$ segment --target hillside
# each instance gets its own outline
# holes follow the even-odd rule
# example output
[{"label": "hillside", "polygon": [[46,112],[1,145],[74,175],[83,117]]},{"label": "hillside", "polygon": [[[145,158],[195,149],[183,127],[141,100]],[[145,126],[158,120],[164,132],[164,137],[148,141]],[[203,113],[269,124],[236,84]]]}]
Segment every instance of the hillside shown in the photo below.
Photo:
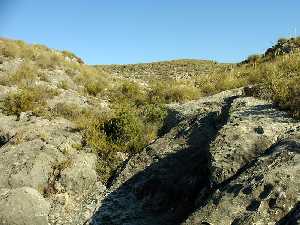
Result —
[{"label": "hillside", "polygon": [[152,63],[130,64],[124,65],[101,65],[95,66],[111,74],[124,77],[145,80],[153,80],[175,79],[189,79],[192,77],[206,75],[213,73],[217,71],[227,69],[225,68],[230,68],[230,64],[221,64],[213,61],[203,60],[189,60],[177,60],[167,61]]},{"label": "hillside", "polygon": [[[223,64],[202,60],[177,60],[165,62],[125,65],[88,65],[79,57],[70,52],[51,49],[41,45],[32,45],[19,41],[0,39],[0,225],[80,224],[103,225],[175,225],[218,224],[233,225],[264,224],[299,224],[300,160],[300,54],[297,49],[299,38],[293,39],[282,39],[265,53],[237,64]],[[291,51],[285,46],[293,46]]]}]

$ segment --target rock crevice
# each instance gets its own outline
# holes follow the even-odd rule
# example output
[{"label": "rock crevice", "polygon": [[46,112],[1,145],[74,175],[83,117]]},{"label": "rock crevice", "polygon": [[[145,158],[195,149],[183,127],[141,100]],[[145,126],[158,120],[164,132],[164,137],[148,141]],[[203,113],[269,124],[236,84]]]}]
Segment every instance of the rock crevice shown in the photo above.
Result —
[{"label": "rock crevice", "polygon": [[[275,221],[281,219],[272,215],[284,215],[288,210],[287,206],[280,214],[274,209],[280,205],[281,197],[285,195],[281,190],[283,185],[276,180],[275,170],[283,173],[277,176],[285,176],[284,170],[289,168],[294,161],[298,150],[291,145],[291,134],[299,131],[299,124],[277,110],[269,103],[249,97],[243,97],[240,92],[227,92],[188,104],[189,108],[182,105],[178,106],[177,119],[177,124],[164,135],[151,144],[141,153],[129,159],[115,178],[105,198],[99,205],[93,216],[87,223],[92,224],[130,224],[135,225],[166,224],[249,224],[249,221]],[[299,184],[293,180],[291,190],[299,190]],[[295,194],[290,194],[294,196],[287,200],[292,203],[296,199]],[[269,213],[270,205],[273,206],[274,212]],[[261,214],[266,217],[262,219],[255,214]],[[177,106],[171,106],[174,112]],[[242,223],[243,219],[248,222]],[[241,206],[245,207],[239,210]]]}]

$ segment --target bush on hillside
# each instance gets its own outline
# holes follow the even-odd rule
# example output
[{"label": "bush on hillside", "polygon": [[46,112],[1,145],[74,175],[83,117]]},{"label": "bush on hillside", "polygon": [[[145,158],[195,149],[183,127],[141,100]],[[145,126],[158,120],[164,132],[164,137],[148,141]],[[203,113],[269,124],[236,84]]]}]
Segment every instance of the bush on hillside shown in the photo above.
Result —
[{"label": "bush on hillside", "polygon": [[140,150],[145,144],[143,138],[143,124],[141,120],[137,114],[133,111],[127,109],[118,113],[116,117],[112,118],[104,123],[102,128],[109,141],[114,144],[118,147],[125,148],[126,152],[134,153]]},{"label": "bush on hillside", "polygon": [[300,55],[294,54],[287,58],[285,57],[280,57],[275,61],[270,64],[262,64],[256,74],[259,78],[260,95],[259,97],[265,98],[274,101],[278,106],[291,112],[294,116],[299,117],[300,115]]},{"label": "bush on hillside", "polygon": [[163,104],[146,104],[142,107],[141,108],[141,113],[143,118],[146,123],[160,123],[164,120],[167,115],[167,112]]},{"label": "bush on hillside", "polygon": [[51,110],[51,115],[55,117],[60,116],[67,119],[74,121],[75,120],[82,114],[82,110],[78,108],[78,105],[70,103],[60,102],[61,103],[57,103]]},{"label": "bush on hillside", "polygon": [[184,101],[196,99],[201,95],[198,94],[200,94],[198,90],[192,83],[186,84],[174,81],[166,81],[162,82],[155,82],[151,84],[151,88],[148,94],[149,101],[154,103],[158,102],[163,103],[180,102],[184,102]]},{"label": "bush on hillside", "polygon": [[35,65],[28,62],[24,62],[18,69],[17,71],[9,76],[9,84],[25,85],[29,85],[33,83],[37,80],[38,76],[38,69]]},{"label": "bush on hillside", "polygon": [[82,66],[78,75],[74,76],[73,79],[77,84],[82,85],[84,86],[86,93],[93,96],[97,96],[98,94],[102,94],[106,89],[108,85],[108,83],[106,79],[105,74],[101,73],[95,69],[94,68],[90,68],[86,66]]},{"label": "bush on hillside", "polygon": [[146,96],[144,91],[140,86],[140,85],[134,82],[126,81],[122,81],[120,85],[117,85],[117,87],[111,90],[110,89],[109,97],[112,103],[117,104],[121,102],[129,104],[128,103],[130,102],[138,106],[144,104],[146,100]]},{"label": "bush on hillside", "polygon": [[[19,56],[20,52],[20,50],[17,44],[13,42],[6,40],[5,39],[5,43],[2,44],[0,41],[0,44],[1,44],[0,49],[0,54],[6,57],[13,58],[15,58]],[[1,41],[3,41],[4,40],[0,40]]]},{"label": "bush on hillside", "polygon": [[26,87],[16,92],[13,92],[8,95],[4,100],[3,105],[3,109],[6,114],[11,115],[15,115],[19,116],[21,112],[31,111],[36,114],[38,115],[45,111],[46,104],[46,100],[58,94],[55,90],[49,89],[42,86],[33,86],[31,87]]},{"label": "bush on hillside", "polygon": [[43,69],[53,69],[57,66],[62,65],[60,64],[64,61],[63,60],[62,56],[59,55],[55,53],[50,53],[46,52],[48,53],[43,53],[39,54],[39,55],[35,61],[38,66]]},{"label": "bush on hillside", "polygon": [[58,82],[57,87],[62,89],[67,90],[71,88],[70,86],[70,82],[69,84],[68,80],[62,80]]}]

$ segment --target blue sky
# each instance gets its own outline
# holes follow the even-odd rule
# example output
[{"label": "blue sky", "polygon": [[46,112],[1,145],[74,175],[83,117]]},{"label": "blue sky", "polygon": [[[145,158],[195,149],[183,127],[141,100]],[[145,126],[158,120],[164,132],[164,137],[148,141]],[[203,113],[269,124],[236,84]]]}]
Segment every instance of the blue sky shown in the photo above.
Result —
[{"label": "blue sky", "polygon": [[15,39],[21,39],[31,43],[41,43],[53,48],[70,50],[83,58],[85,62],[91,64],[134,63],[183,58],[210,59],[222,62],[239,62],[250,54],[262,52],[273,44],[280,37],[294,35],[296,28],[300,35],[300,0],[254,0],[250,1],[232,0],[151,0],[129,0],[125,1],[119,0],[53,0],[49,1],[41,0],[0,0],[0,36]]}]

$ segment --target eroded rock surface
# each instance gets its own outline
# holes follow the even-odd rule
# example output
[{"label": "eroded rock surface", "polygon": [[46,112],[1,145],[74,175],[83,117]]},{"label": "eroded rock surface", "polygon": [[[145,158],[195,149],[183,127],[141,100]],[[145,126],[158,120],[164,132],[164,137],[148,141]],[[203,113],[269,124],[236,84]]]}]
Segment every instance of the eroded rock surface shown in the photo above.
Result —
[{"label": "eroded rock surface", "polygon": [[230,224],[234,225],[239,224],[274,224],[287,214],[296,205],[299,200],[300,174],[300,133],[299,131],[294,134],[289,135],[289,137],[279,141],[260,156],[244,167],[240,173],[216,189],[214,193],[210,196],[208,201],[204,206],[199,208],[186,220],[185,225],[192,224]]},{"label": "eroded rock surface", "polygon": [[82,145],[82,135],[74,129],[74,125],[66,119],[59,118],[51,120],[44,119],[30,115],[30,113],[22,113],[18,121],[15,116],[6,116],[0,113],[0,139],[1,143],[0,154],[0,224],[11,225],[35,224],[83,224],[92,214],[96,203],[101,197],[106,188],[99,182],[95,167],[96,155],[92,153]]},{"label": "eroded rock surface", "polygon": [[166,225],[187,224],[191,225],[200,224],[226,225],[249,224],[274,224],[288,216],[299,201],[300,184],[299,180],[300,123],[290,118],[285,113],[275,109],[271,103],[250,97],[244,97],[241,88],[181,105],[177,104],[169,106],[171,114],[168,119],[169,125],[166,130],[166,134],[145,148],[141,153],[130,158],[119,171],[112,183],[104,199],[100,203],[93,217],[89,220],[89,224],[113,224],[148,225],[157,224]]},{"label": "eroded rock surface", "polygon": [[50,204],[43,198],[39,192],[32,188],[26,187],[11,189],[0,189],[0,225],[17,225],[21,224],[26,225],[48,225],[48,215],[50,207]]}]

